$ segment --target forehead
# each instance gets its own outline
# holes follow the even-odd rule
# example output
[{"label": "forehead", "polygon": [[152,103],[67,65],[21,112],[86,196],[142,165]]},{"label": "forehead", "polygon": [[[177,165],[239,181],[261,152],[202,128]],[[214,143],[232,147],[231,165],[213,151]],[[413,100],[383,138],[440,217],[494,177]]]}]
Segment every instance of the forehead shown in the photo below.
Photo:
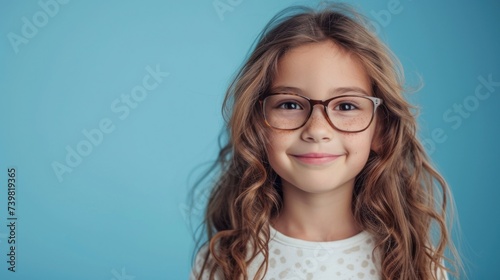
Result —
[{"label": "forehead", "polygon": [[331,91],[337,88],[352,87],[358,87],[371,94],[371,84],[370,79],[362,63],[357,56],[340,47],[331,41],[323,41],[325,42],[312,43],[293,48],[288,51],[279,59],[276,73],[272,82],[272,87],[295,87],[300,89],[305,92],[318,92]]}]

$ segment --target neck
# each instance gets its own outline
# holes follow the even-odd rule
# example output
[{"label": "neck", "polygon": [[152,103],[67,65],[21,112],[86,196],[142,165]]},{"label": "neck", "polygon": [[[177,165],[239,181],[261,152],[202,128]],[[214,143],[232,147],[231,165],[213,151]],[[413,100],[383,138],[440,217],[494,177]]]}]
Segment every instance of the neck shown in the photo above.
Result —
[{"label": "neck", "polygon": [[334,241],[348,238],[360,232],[360,228],[356,223],[352,211],[352,196],[354,181],[326,193],[307,193],[295,187],[283,183],[283,206],[278,217],[272,222],[275,229],[288,236],[295,238],[311,241]]}]

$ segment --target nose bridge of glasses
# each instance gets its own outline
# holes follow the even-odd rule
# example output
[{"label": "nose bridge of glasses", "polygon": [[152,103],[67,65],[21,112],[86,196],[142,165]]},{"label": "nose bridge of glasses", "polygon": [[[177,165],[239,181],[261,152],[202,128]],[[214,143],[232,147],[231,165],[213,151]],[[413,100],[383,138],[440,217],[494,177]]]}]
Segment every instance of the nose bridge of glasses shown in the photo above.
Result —
[{"label": "nose bridge of glasses", "polygon": [[328,104],[329,100],[324,101],[322,100],[318,100],[310,99],[308,100],[311,106],[312,109],[315,105],[321,105],[326,106]]},{"label": "nose bridge of glasses", "polygon": [[315,100],[309,99],[310,107],[310,111],[308,119],[307,118],[306,123],[309,122],[312,116],[314,111],[314,107],[317,105],[321,105],[320,112],[321,110],[323,116],[330,125],[332,125],[331,122],[330,118],[327,112],[327,107],[330,100],[322,101],[324,100]]}]

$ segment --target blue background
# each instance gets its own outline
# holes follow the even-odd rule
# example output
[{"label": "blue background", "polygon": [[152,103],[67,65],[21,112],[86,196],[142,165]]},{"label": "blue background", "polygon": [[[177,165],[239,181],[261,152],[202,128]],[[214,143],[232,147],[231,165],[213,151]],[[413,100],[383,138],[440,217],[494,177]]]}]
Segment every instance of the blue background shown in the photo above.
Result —
[{"label": "blue background", "polygon": [[[187,279],[194,245],[187,219],[186,197],[199,166],[214,158],[217,152],[217,136],[223,123],[220,108],[225,90],[260,30],[276,12],[293,4],[315,4],[315,1],[278,1],[220,0],[231,8],[221,14],[216,11],[213,0],[199,1],[65,1],[53,6],[49,17],[38,1],[9,1],[3,0],[0,11],[0,161],[0,279]],[[420,108],[421,137],[436,165],[450,183],[458,207],[462,236],[454,236],[461,250],[470,279],[493,279],[499,275],[497,267],[500,233],[499,206],[500,190],[498,181],[500,85],[490,86],[490,95],[480,100],[473,96],[481,78],[500,82],[499,1],[441,1],[427,2],[406,0],[368,1],[356,1],[356,6],[371,19],[382,38],[402,61],[410,84],[415,84],[421,75],[425,86],[410,98]],[[17,169],[16,203],[16,273],[7,271],[7,170],[10,166]],[[142,83],[148,67],[169,73],[132,108],[120,99]],[[67,147],[76,151],[78,144],[88,155],[59,178],[53,168],[54,161],[66,165]],[[83,130],[95,131],[105,119],[115,128],[86,150]],[[24,17],[40,26],[18,45],[11,43],[10,36],[23,36]],[[456,103],[466,107],[462,116],[453,110]],[[192,216],[199,218],[202,210],[196,204]],[[113,103],[130,114],[111,109]],[[483,85],[482,94],[489,93]]]}]

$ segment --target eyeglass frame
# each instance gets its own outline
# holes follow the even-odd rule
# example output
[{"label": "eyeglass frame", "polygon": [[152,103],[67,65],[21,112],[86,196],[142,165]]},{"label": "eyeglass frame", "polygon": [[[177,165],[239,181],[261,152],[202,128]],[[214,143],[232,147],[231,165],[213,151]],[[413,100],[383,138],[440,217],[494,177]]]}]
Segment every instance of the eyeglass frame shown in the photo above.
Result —
[{"label": "eyeglass frame", "polygon": [[[374,118],[376,110],[384,101],[380,98],[371,96],[361,95],[344,95],[336,96],[332,98],[325,100],[318,100],[312,99],[302,95],[294,93],[265,93],[259,100],[260,105],[264,119],[266,125],[274,129],[290,131],[299,129],[306,125],[310,118],[312,114],[315,105],[323,105],[323,111],[326,118],[331,127],[341,132],[352,133],[358,133],[363,131],[367,129],[371,124]],[[291,129],[287,129],[277,128],[269,124],[265,113],[264,102],[267,97],[275,95],[290,95],[297,96],[303,98],[308,101],[310,105],[310,109],[308,115],[305,119],[304,123],[298,127]],[[363,129],[355,131],[348,131],[337,128],[332,122],[328,113],[328,105],[331,101],[343,97],[359,97],[371,100],[373,103],[373,110],[371,118],[367,126]]]}]

